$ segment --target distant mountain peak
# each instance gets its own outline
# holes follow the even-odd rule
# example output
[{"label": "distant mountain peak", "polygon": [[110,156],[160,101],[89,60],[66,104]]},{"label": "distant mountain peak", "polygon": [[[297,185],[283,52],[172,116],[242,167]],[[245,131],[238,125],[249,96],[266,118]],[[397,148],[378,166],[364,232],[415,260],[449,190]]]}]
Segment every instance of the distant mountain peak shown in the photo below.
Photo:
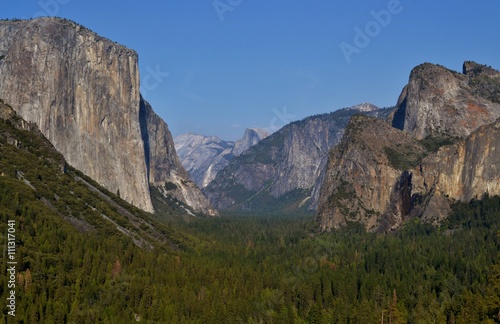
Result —
[{"label": "distant mountain peak", "polygon": [[200,188],[204,188],[214,179],[218,172],[222,169],[234,158],[269,135],[265,130],[258,128],[247,128],[242,138],[236,142],[223,140],[216,136],[207,136],[191,133],[180,135],[174,138],[175,147],[183,166],[188,172],[190,177]]},{"label": "distant mountain peak", "polygon": [[246,128],[245,132],[250,132],[248,131],[255,132],[264,136],[265,137],[269,136],[269,132],[266,130],[261,128],[251,127],[250,128]]},{"label": "distant mountain peak", "polygon": [[238,156],[252,146],[256,144],[261,140],[270,135],[266,130],[258,128],[247,128],[245,131],[243,138],[242,138],[236,142],[232,152],[234,156]]},{"label": "distant mountain peak", "polygon": [[375,111],[380,109],[379,107],[373,104],[369,103],[363,103],[347,108],[351,110],[356,110],[360,112],[370,112]]}]

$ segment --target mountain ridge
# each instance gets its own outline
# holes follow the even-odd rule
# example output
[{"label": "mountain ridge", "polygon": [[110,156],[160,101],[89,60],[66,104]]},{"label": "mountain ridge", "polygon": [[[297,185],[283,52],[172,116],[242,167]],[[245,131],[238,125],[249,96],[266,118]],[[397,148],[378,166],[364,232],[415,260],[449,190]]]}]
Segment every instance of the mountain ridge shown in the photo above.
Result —
[{"label": "mountain ridge", "polygon": [[[101,235],[108,234],[124,236],[138,247],[150,250],[155,248],[179,250],[180,248],[175,241],[183,236],[174,230],[168,230],[162,225],[154,220],[145,212],[129,204],[117,196],[101,187],[91,179],[68,164],[62,156],[42,133],[36,124],[27,122],[18,115],[12,107],[0,99],[0,137],[1,165],[0,180],[3,184],[2,189],[16,191],[20,195],[29,195],[33,196],[27,201],[31,206],[34,213],[48,213],[59,220],[71,225],[80,232],[95,235]],[[181,211],[172,209],[171,212],[180,213]],[[173,238],[167,237],[169,232]]]},{"label": "mountain ridge", "polygon": [[219,209],[230,209],[236,211],[251,211],[278,212],[285,210],[301,208],[305,210],[315,203],[315,196],[311,202],[310,195],[321,172],[320,167],[326,163],[322,161],[331,147],[337,144],[343,134],[344,128],[349,118],[356,113],[374,114],[386,118],[390,109],[380,109],[370,104],[361,104],[361,109],[370,111],[361,111],[354,106],[349,108],[341,109],[331,113],[311,116],[300,121],[292,122],[258,143],[230,162],[203,191],[215,207]]}]

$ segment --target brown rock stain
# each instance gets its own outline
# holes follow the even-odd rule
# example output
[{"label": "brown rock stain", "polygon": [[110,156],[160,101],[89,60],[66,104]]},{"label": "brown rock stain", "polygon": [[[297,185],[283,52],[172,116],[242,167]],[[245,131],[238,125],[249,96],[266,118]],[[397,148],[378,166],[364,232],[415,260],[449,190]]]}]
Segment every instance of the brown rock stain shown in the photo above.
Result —
[{"label": "brown rock stain", "polygon": [[490,116],[490,114],[487,108],[477,105],[470,101],[467,104],[468,111],[476,115],[479,114],[485,115],[486,116]]}]

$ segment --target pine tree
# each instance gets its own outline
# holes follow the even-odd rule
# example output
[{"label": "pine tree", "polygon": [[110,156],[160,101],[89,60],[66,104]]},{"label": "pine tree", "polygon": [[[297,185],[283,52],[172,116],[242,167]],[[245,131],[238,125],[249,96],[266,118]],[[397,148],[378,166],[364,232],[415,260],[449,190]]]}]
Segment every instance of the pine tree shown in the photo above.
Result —
[{"label": "pine tree", "polygon": [[121,271],[121,266],[119,258],[117,258],[112,268],[111,278],[114,279],[115,279],[120,275]]}]

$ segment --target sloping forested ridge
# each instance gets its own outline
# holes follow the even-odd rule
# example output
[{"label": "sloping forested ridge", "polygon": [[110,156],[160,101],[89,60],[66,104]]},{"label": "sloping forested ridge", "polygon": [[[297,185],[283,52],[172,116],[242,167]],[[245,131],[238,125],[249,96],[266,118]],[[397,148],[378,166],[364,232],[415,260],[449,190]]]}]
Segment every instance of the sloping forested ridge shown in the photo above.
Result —
[{"label": "sloping forested ridge", "polygon": [[498,256],[499,241],[496,233],[499,228],[498,218],[500,199],[496,197],[457,206],[454,220],[442,228],[436,228],[416,222],[394,235],[380,236],[365,233],[360,227],[352,226],[332,234],[309,236],[304,229],[310,221],[304,218],[288,219],[241,218],[200,220],[184,226],[209,244],[174,255],[157,250],[147,251],[138,248],[125,238],[116,236],[103,238],[80,233],[65,222],[50,216],[23,221],[24,225],[18,231],[21,268],[18,277],[18,307],[24,311],[17,317],[27,323],[51,323],[64,322],[87,323],[127,323],[138,317],[144,322],[177,323],[259,323],[380,323],[383,315],[385,323],[466,323],[496,322],[499,309],[500,267]]},{"label": "sloping forested ridge", "polygon": [[490,197],[454,205],[452,216],[439,228],[415,220],[391,235],[368,234],[358,225],[352,224],[334,233],[317,234],[309,229],[314,227],[311,218],[285,216],[281,218],[241,217],[214,219],[196,219],[164,226],[102,189],[82,174],[68,166],[43,138],[15,116],[7,121],[0,119],[0,216],[1,240],[4,248],[9,220],[16,221],[16,318],[10,318],[5,307],[8,293],[6,276],[0,276],[0,292],[3,315],[0,322],[31,323],[200,323],[496,323],[500,307],[500,262],[499,257],[500,197]]}]

